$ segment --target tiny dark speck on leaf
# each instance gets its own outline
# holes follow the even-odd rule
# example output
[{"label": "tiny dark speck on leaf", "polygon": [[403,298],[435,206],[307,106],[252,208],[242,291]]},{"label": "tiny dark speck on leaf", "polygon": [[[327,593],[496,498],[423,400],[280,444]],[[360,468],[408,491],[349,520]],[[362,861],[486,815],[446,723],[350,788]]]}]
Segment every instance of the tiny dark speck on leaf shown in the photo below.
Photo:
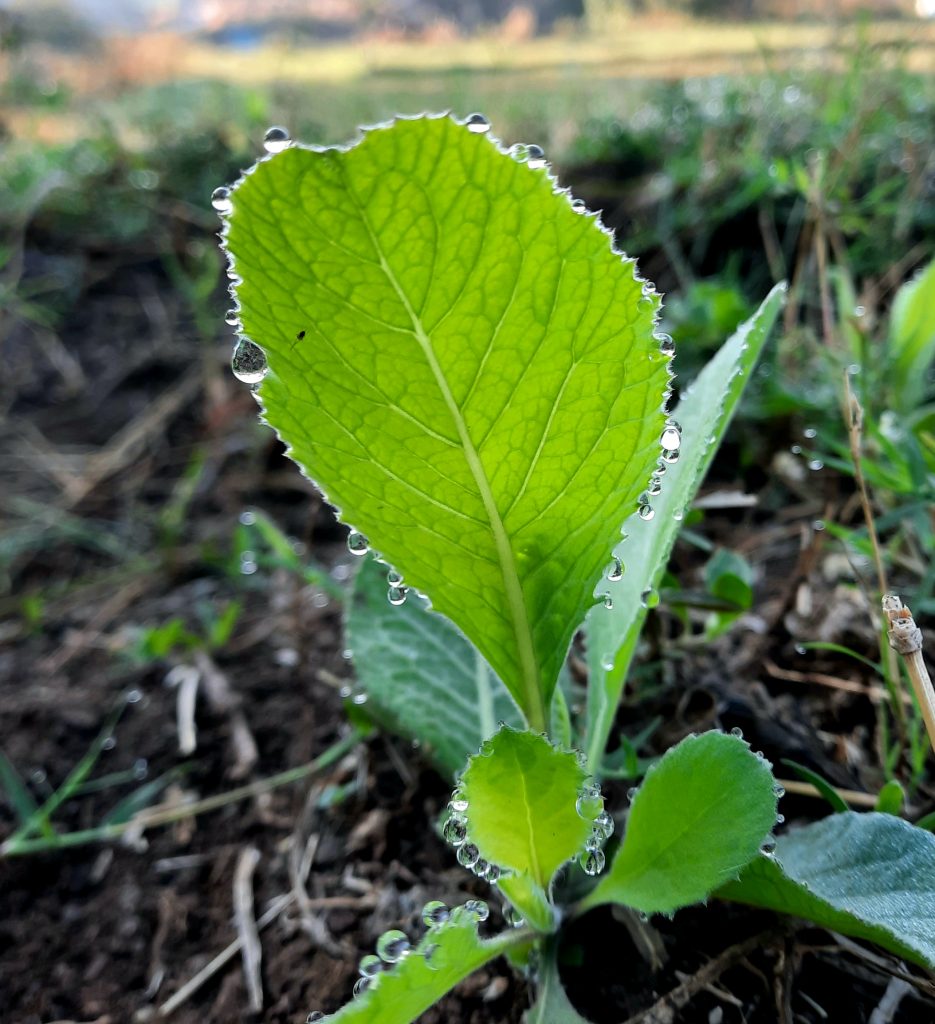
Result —
[{"label": "tiny dark speck on leaf", "polygon": [[301,330],[296,336],[296,340],[300,340],[304,339],[306,332],[305,330]]}]

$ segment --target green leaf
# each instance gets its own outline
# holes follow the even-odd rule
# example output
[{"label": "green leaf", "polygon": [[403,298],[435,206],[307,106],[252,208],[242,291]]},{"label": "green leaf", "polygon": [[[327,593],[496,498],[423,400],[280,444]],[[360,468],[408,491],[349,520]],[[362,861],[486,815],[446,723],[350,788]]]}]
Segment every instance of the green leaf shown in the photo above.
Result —
[{"label": "green leaf", "polygon": [[470,760],[461,780],[460,789],[468,805],[465,814],[469,841],[476,845],[482,857],[502,870],[526,875],[543,890],[547,889],[557,869],[581,852],[593,829],[593,819],[601,811],[596,797],[593,817],[579,814],[576,805],[585,780],[585,773],[574,754],[556,749],[542,736],[505,727],[484,743],[479,753]]},{"label": "green leaf", "polygon": [[891,778],[881,789],[878,795],[875,809],[879,812],[901,817],[905,800],[905,793],[900,781]]},{"label": "green leaf", "polygon": [[648,772],[632,802],[625,838],[607,875],[583,902],[584,909],[615,901],[646,913],[668,913],[706,898],[711,891],[737,875],[756,855],[775,822],[777,796],[768,762],[755,756],[743,740],[718,732],[709,732],[699,736],[690,736],[668,751]]},{"label": "green leaf", "polygon": [[459,982],[486,963],[513,947],[529,939],[529,934],[518,930],[483,940],[477,935],[477,915],[471,912],[470,903],[453,909],[448,922],[431,928],[417,945],[400,961],[384,972],[379,974],[366,990],[336,1013],[323,1018],[322,1024],[409,1024]]},{"label": "green leaf", "polygon": [[826,800],[831,806],[836,814],[849,811],[849,806],[837,790],[817,772],[790,759],[782,759],[782,763],[790,768],[804,781],[812,785]]},{"label": "green leaf", "polygon": [[470,642],[446,619],[428,609],[425,600],[411,594],[404,605],[395,608],[387,600],[386,568],[368,558],[357,573],[345,620],[347,647],[352,651],[358,679],[367,698],[366,710],[379,724],[408,739],[420,741],[424,753],[445,773],[453,777],[501,721],[520,726],[522,717],[508,692]]},{"label": "green leaf", "polygon": [[647,609],[640,595],[658,588],[684,514],[702,482],[785,298],[785,285],[777,285],[754,316],[739,329],[705,367],[690,390],[683,396],[673,415],[683,429],[679,461],[667,467],[660,494],[651,500],[656,514],[649,521],[635,517],[627,522],[627,536],[614,552],[627,567],[620,581],[608,581],[605,588],[612,599],[612,608],[594,607],[586,619],[589,675],[588,700],[588,759],[591,770],[597,774]]},{"label": "green leaf", "polygon": [[37,827],[48,839],[55,834],[48,820],[40,815],[39,808],[15,767],[0,748],[0,785],[25,834],[31,834]]},{"label": "green leaf", "polygon": [[874,942],[910,961],[935,969],[935,835],[888,814],[847,812],[829,817],[779,838],[774,860],[762,856],[747,867],[738,881],[727,884],[716,894],[722,898],[772,909],[809,920],[827,928]]},{"label": "green leaf", "polygon": [[571,1004],[562,984],[557,963],[556,939],[548,940],[541,953],[538,974],[538,982],[536,990],[536,1002],[523,1018],[523,1024],[589,1024],[588,1020],[580,1015]]},{"label": "green leaf", "polygon": [[269,370],[258,391],[265,417],[289,445],[290,453],[358,531],[478,647],[537,730],[547,728],[549,701],[572,635],[594,600],[593,593],[625,516],[634,508],[660,449],[663,394],[670,372],[652,330],[658,304],[592,217],[579,215],[548,173],[512,158],[488,137],[443,116],[404,120],[372,130],[349,148],[291,148],[264,160],[234,186],[225,240],[234,264],[243,331],[265,349]]},{"label": "green leaf", "polygon": [[923,400],[927,384],[927,372],[935,354],[935,260],[915,277],[900,288],[894,300],[890,317],[889,346],[892,361],[892,396],[893,408],[906,415]]}]

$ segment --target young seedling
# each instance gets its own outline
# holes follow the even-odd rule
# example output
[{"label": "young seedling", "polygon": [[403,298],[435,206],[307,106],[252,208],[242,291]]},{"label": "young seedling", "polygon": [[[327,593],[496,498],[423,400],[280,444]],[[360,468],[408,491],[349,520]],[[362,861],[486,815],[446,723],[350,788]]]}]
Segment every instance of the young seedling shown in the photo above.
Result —
[{"label": "young seedling", "polygon": [[[651,767],[633,799],[622,841],[608,860],[604,847],[616,824],[600,793],[605,751],[636,642],[680,527],[784,299],[780,286],[714,358],[671,415],[667,412],[673,342],[656,331],[660,299],[581,200],[560,189],[539,146],[501,147],[477,113],[460,122],[445,115],[396,120],[343,147],[300,147],[278,128],[267,137],[267,155],[232,187],[215,191],[236,305],[226,319],[239,331],[232,369],[255,393],[265,419],[350,528],[349,550],[391,566],[382,585],[373,565],[363,567],[348,613],[348,638],[373,716],[423,741],[435,763],[458,779],[442,831],[460,863],[499,890],[514,928],[485,939],[477,931],[489,912],[479,901],[451,911],[434,902],[425,908],[426,933],[417,943],[394,929],[362,963],[355,998],[328,1020],[396,1024],[413,1020],[467,974],[501,953],[530,970],[538,955],[544,983],[531,1020],[581,1021],[563,994],[553,954],[564,921],[607,903],[664,915],[714,894],[808,916],[839,930],[868,937],[919,963],[935,965],[935,837],[886,814],[842,814],[782,838],[775,859],[778,788],[767,763],[738,736],[715,732],[685,738]],[[570,712],[561,673],[572,637],[584,629],[590,667],[585,715]],[[567,900],[558,879],[568,864],[590,888]],[[908,851],[891,873],[872,853],[880,843]],[[386,586],[386,604],[374,599],[375,587]],[[826,856],[836,859],[832,876],[822,870]],[[871,885],[874,900],[855,899]]]}]

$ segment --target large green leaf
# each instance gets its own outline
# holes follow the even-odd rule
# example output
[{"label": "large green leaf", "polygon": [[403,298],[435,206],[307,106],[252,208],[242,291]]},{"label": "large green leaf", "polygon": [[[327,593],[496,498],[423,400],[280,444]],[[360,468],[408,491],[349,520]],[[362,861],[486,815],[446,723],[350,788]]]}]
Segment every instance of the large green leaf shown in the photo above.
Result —
[{"label": "large green leaf", "polygon": [[586,774],[573,753],[554,748],[545,737],[504,727],[485,743],[467,765],[458,788],[467,805],[465,814],[468,838],[478,849],[482,858],[506,871],[528,876],[541,889],[545,891],[559,867],[582,852],[602,808],[599,797],[582,797]]},{"label": "large green leaf", "polygon": [[647,913],[666,913],[706,898],[713,889],[736,877],[755,856],[775,823],[777,799],[769,763],[753,754],[744,740],[718,732],[710,732],[687,738],[671,749],[649,770],[632,803],[625,838],[606,876],[582,903],[584,909],[615,901]]},{"label": "large green leaf", "polygon": [[[377,975],[368,987],[337,1013],[320,1019],[325,1024],[409,1024],[459,982],[489,961],[529,939],[528,933],[516,930],[482,941],[477,932],[478,916],[469,903],[453,909],[448,921],[429,929],[422,939],[399,960]],[[486,906],[474,900],[474,906],[480,905],[486,917]]]},{"label": "large green leaf", "polygon": [[603,588],[610,597],[610,606],[595,606],[586,621],[589,675],[588,692],[588,757],[591,770],[597,774],[645,616],[664,572],[684,514],[702,482],[785,298],[785,285],[775,286],[755,315],[738,329],[706,366],[679,403],[673,416],[683,429],[679,461],[665,466],[660,493],[650,498],[655,513],[651,519],[633,518],[626,525],[627,536],[614,553],[627,567],[620,579],[608,579]]},{"label": "large green leaf", "polygon": [[888,814],[847,812],[836,814],[779,838],[774,860],[761,856],[746,868],[738,881],[728,883],[716,893],[718,897],[772,909],[809,920],[830,929],[874,942],[911,961],[935,969],[935,835]]},{"label": "large green leaf", "polygon": [[892,402],[896,411],[908,415],[924,397],[928,379],[928,371],[935,355],[935,260],[900,288],[893,302],[888,343],[892,360],[891,375]]},{"label": "large green leaf", "polygon": [[387,569],[368,557],[357,574],[345,621],[347,647],[352,651],[358,679],[367,698],[367,712],[384,727],[422,744],[423,752],[450,777],[463,768],[467,760],[496,729],[499,721],[520,726],[521,717],[508,692],[473,646],[447,619],[427,609],[425,599],[411,595],[404,605],[395,608],[387,600]]},{"label": "large green leaf", "polygon": [[571,637],[592,603],[595,584],[659,454],[668,363],[652,331],[658,300],[635,275],[633,262],[620,258],[592,216],[582,216],[537,159],[530,165],[504,152],[490,138],[444,116],[401,121],[371,131],[346,150],[293,147],[262,161],[232,188],[225,238],[239,282],[236,287],[243,331],[266,351],[269,371],[257,392],[267,421],[281,434],[294,458],[356,529],[471,639],[504,682],[534,728],[545,729],[550,698]]}]

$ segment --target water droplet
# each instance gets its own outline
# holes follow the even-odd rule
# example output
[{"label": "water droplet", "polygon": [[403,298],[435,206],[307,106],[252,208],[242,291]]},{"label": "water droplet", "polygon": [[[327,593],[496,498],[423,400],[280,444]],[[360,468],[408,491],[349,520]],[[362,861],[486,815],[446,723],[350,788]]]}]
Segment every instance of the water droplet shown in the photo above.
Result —
[{"label": "water droplet", "polygon": [[459,847],[466,839],[467,831],[465,822],[459,817],[452,815],[446,820],[443,830],[443,837],[447,843],[454,847]]},{"label": "water droplet", "polygon": [[603,597],[603,607],[609,610],[613,608],[614,604],[612,596],[609,594],[605,594]]},{"label": "water droplet", "polygon": [[857,305],[854,310],[854,314],[857,318],[862,317],[866,314],[866,308],[862,305]]},{"label": "water droplet", "polygon": [[615,661],[615,657],[611,652],[602,658],[600,664],[603,671],[608,672],[614,668]]},{"label": "water droplet", "polygon": [[821,460],[817,459],[813,459],[808,462],[808,466],[809,470],[814,471],[819,471],[824,468],[824,464]]},{"label": "water droplet", "polygon": [[127,691],[125,699],[128,704],[135,704],[141,702],[143,695],[139,689],[134,689]]},{"label": "water droplet", "polygon": [[592,830],[592,834],[585,840],[585,851],[590,852],[600,849],[602,838],[598,832]]},{"label": "water droplet", "polygon": [[598,849],[587,852],[578,862],[586,874],[593,877],[599,874],[603,869],[605,865],[605,856],[602,850]]},{"label": "water droplet", "polygon": [[112,736],[107,736],[109,737],[105,738],[100,748],[105,751],[109,751],[115,748],[117,743],[116,738]]},{"label": "water droplet", "polygon": [[638,792],[638,787],[630,787],[627,791],[626,795],[628,802],[632,803],[633,799],[634,799]]},{"label": "water droplet", "polygon": [[324,1019],[325,1015],[322,1011],[311,1011],[306,1018],[306,1024],[317,1024]]},{"label": "water droplet", "polygon": [[247,508],[246,510],[242,511],[239,517],[240,524],[246,526],[253,526],[256,522],[256,515],[254,511]]},{"label": "water droplet", "polygon": [[520,928],[525,924],[525,920],[516,908],[512,904],[505,906],[503,914],[505,920],[512,928]]},{"label": "water droplet", "polygon": [[370,978],[382,972],[384,967],[384,964],[380,957],[374,954],[368,954],[361,959],[358,966],[359,974],[363,977]]},{"label": "water droplet", "polygon": [[595,830],[600,832],[601,837],[605,840],[610,838],[613,834],[615,829],[615,823],[610,813],[603,809],[594,822],[594,826]]},{"label": "water droplet", "polygon": [[825,522],[822,520],[815,520],[812,525],[815,532],[821,532],[825,530],[826,526]]},{"label": "water droplet", "polygon": [[440,945],[436,943],[427,946],[421,954],[425,963],[431,970],[436,971],[440,969],[443,965],[443,958]]},{"label": "water droplet", "polygon": [[766,856],[772,856],[775,851],[777,843],[774,837],[770,836],[761,844],[760,852]]},{"label": "water droplet", "polygon": [[147,758],[138,758],[134,763],[132,771],[133,778],[138,781],[142,781],[147,778],[149,765]]},{"label": "water droplet", "polygon": [[510,156],[517,162],[522,162],[526,160],[528,153],[528,148],[525,144],[517,143],[510,147],[509,152]]},{"label": "water droplet", "polygon": [[387,594],[387,599],[390,604],[394,606],[400,606],[405,603],[408,592],[408,588],[404,586],[389,586]]},{"label": "water droplet", "polygon": [[638,918],[641,923],[648,923],[650,919],[650,914],[643,912],[638,912]]},{"label": "water droplet", "polygon": [[352,703],[356,706],[362,706],[366,704],[368,700],[368,696],[365,692],[361,691],[353,694],[351,698]]},{"label": "water droplet", "polygon": [[671,336],[667,335],[659,335],[659,350],[665,357],[671,357],[675,352],[675,343]]},{"label": "water droplet", "polygon": [[269,153],[274,154],[281,152],[287,148],[292,144],[292,140],[287,129],[281,126],[274,126],[269,128],[265,134],[263,142],[264,149]]},{"label": "water droplet", "polygon": [[790,452],[794,455],[802,455],[802,449],[800,445],[795,444],[790,447]]},{"label": "water droplet", "polygon": [[450,916],[449,908],[443,902],[436,900],[427,902],[422,910],[421,916],[424,924],[429,928],[437,927],[446,922]]},{"label": "water droplet", "polygon": [[387,581],[390,586],[400,586],[403,582],[404,576],[396,570],[390,570],[387,575]]},{"label": "water droplet", "polygon": [[254,552],[250,551],[245,551],[241,553],[240,562],[240,572],[244,575],[252,575],[256,573],[258,569],[258,564],[255,560]]},{"label": "water droplet", "polygon": [[640,600],[642,607],[649,609],[654,609],[659,605],[660,599],[658,592],[653,588],[648,588],[641,593]]},{"label": "water droplet", "polygon": [[736,738],[741,739],[743,738],[743,730],[738,725],[730,729],[730,735]]},{"label": "water droplet", "polygon": [[359,977],[355,983],[352,990],[353,997],[360,997],[369,987],[371,982],[369,978],[363,977]]},{"label": "water droplet", "polygon": [[803,436],[808,439],[814,439],[817,435],[818,432],[816,428],[810,427],[803,430]]},{"label": "water droplet", "polygon": [[680,522],[683,520],[683,515],[684,515],[682,510],[677,510],[673,512],[673,520]]},{"label": "water droplet", "polygon": [[779,799],[785,796],[785,788],[781,784],[777,783],[773,788],[774,795]]},{"label": "water droplet", "polygon": [[489,121],[483,114],[475,112],[471,114],[465,119],[464,123],[470,132],[477,134],[482,134],[488,132],[491,126]]},{"label": "water droplet", "polygon": [[225,313],[224,322],[229,326],[235,327],[239,325],[240,320],[239,315],[239,310],[232,308]]},{"label": "water droplet", "polygon": [[665,451],[676,451],[680,448],[681,442],[681,433],[677,424],[669,423],[664,429],[660,438],[660,444]]},{"label": "water droplet", "polygon": [[547,162],[545,156],[544,150],[538,145],[532,144],[527,147],[527,158],[528,166],[532,169],[540,169],[546,166]]},{"label": "water droplet", "polygon": [[804,655],[807,653],[807,649],[804,645],[800,644],[796,644],[794,647],[795,653],[799,655]]},{"label": "water droplet", "polygon": [[243,383],[251,385],[260,383],[268,373],[268,366],[265,354],[261,348],[248,338],[242,336],[237,343],[232,358],[231,366],[234,376]]},{"label": "water droplet", "polygon": [[622,579],[625,571],[625,567],[621,560],[615,557],[612,562],[610,567],[607,572],[607,579],[611,582],[616,582]]},{"label": "water droplet", "polygon": [[463,791],[459,788],[454,791],[448,805],[451,810],[456,812],[461,815],[468,810],[469,803],[464,797]]},{"label": "water droplet", "polygon": [[762,761],[765,760],[765,755],[763,751],[757,751],[756,750],[755,755],[757,759]]},{"label": "water droplet", "polygon": [[485,901],[477,899],[469,899],[463,906],[464,911],[475,918],[479,922],[485,922],[489,916],[489,907]]},{"label": "water droplet", "polygon": [[654,474],[651,478],[646,492],[648,496],[653,497],[657,496],[661,493],[662,487],[662,483],[660,477]]},{"label": "water droplet", "polygon": [[667,463],[664,459],[660,458],[657,462],[655,470],[655,474],[659,477],[664,476],[667,471],[668,467]]},{"label": "water droplet", "polygon": [[594,822],[603,810],[603,799],[598,788],[596,794],[592,788],[586,788],[581,791],[578,796],[576,802],[576,811],[579,816],[589,822]]},{"label": "water droplet", "polygon": [[347,547],[349,552],[356,557],[360,557],[366,554],[369,550],[369,544],[366,537],[358,531],[351,530],[347,538]]},{"label": "water droplet", "polygon": [[587,209],[585,201],[579,198],[571,200],[571,208],[573,212],[580,214],[586,213]]},{"label": "water droplet", "polygon": [[776,824],[780,825],[785,823],[785,816],[782,814],[777,814],[776,819]]},{"label": "water droplet", "polygon": [[224,186],[215,189],[211,195],[211,204],[216,211],[222,214],[229,214],[232,210],[232,203],[230,197],[230,189]]},{"label": "water droplet", "polygon": [[679,449],[665,451],[662,456],[665,463],[672,464],[678,462],[680,454]]},{"label": "water droplet", "polygon": [[490,864],[483,858],[479,858],[471,868],[472,872],[477,876],[482,878],[486,877],[487,872]]},{"label": "water droplet", "polygon": [[501,871],[500,867],[494,864],[488,864],[485,879],[492,884],[495,884],[501,876]]},{"label": "water droplet", "polygon": [[645,521],[652,520],[655,514],[654,510],[650,504],[645,503],[641,505],[640,504],[638,512],[640,518]]},{"label": "water droplet", "polygon": [[479,850],[475,844],[468,842],[464,842],[457,848],[457,860],[465,868],[472,868],[479,858]]},{"label": "water droplet", "polygon": [[411,945],[407,936],[401,931],[393,929],[383,933],[377,941],[376,950],[378,956],[387,963],[396,963],[410,953]]},{"label": "water droplet", "polygon": [[856,376],[861,372],[861,368],[859,364],[854,363],[847,366],[847,374],[850,376]]}]

